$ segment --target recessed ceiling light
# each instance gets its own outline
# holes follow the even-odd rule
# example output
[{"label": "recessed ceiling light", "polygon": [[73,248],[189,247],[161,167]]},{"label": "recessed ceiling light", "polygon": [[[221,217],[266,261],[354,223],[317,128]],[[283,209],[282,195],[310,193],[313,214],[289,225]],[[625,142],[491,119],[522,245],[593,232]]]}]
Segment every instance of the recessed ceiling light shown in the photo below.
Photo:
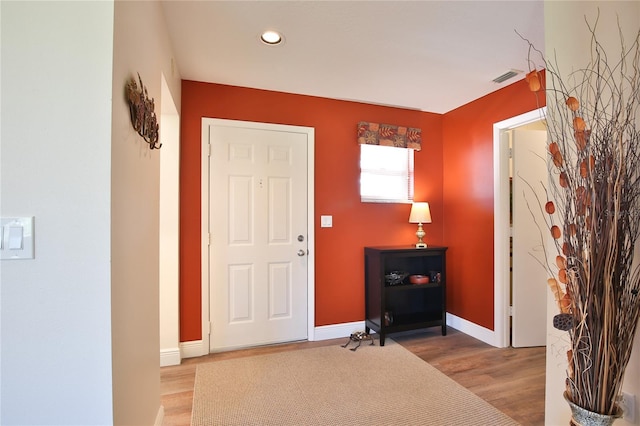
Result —
[{"label": "recessed ceiling light", "polygon": [[277,45],[281,43],[282,43],[283,39],[282,35],[277,32],[272,30],[268,30],[268,31],[263,32],[260,38],[263,43],[270,45]]}]

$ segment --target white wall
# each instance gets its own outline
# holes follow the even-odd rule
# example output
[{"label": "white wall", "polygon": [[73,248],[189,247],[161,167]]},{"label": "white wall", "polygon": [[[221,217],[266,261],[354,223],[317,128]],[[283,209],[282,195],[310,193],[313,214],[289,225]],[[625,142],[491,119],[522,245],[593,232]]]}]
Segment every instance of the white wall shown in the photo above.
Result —
[{"label": "white wall", "polygon": [[173,65],[161,5],[155,1],[133,2],[23,2],[1,1],[1,105],[0,178],[2,216],[35,216],[35,260],[1,262],[0,314],[1,334],[0,383],[0,423],[10,425],[108,425],[157,425],[162,417],[159,386],[159,225],[160,153],[152,150],[132,129],[123,89],[128,78],[139,72],[161,115],[161,74],[167,77],[167,88],[180,109],[180,77]]},{"label": "white wall", "polygon": [[2,78],[0,164],[2,216],[35,216],[35,260],[2,261],[1,304],[1,423],[6,425],[65,424],[112,424],[112,390],[110,260],[111,127],[113,2],[3,2],[1,20]]},{"label": "white wall", "polygon": [[[590,23],[594,22],[600,8],[600,18],[597,31],[598,39],[604,46],[611,60],[619,58],[620,44],[617,19],[619,19],[628,47],[640,28],[640,2],[634,1],[545,1],[545,45],[547,58],[557,57],[561,74],[565,79],[568,72],[586,65],[590,59],[590,36],[585,21],[585,15]],[[549,291],[548,315],[547,368],[545,423],[549,425],[569,425],[570,411],[563,397],[568,339],[567,333],[560,332],[551,326],[551,319],[557,312],[556,305]],[[636,425],[640,420],[638,409],[640,402],[640,341],[636,339],[634,347],[626,374],[623,390],[636,395]],[[615,425],[624,426],[632,424],[622,419],[617,421]]]},{"label": "white wall", "polygon": [[114,35],[112,157],[112,220],[111,224],[113,361],[114,424],[141,425],[152,425],[160,407],[159,375],[160,355],[159,305],[160,293],[160,158],[164,149],[168,155],[176,149],[166,144],[159,150],[150,150],[148,144],[132,129],[128,106],[124,98],[124,88],[128,79],[140,75],[150,97],[155,99],[155,108],[158,118],[162,117],[162,74],[176,104],[180,105],[180,77],[172,63],[172,55],[161,4],[156,1],[115,1]]}]

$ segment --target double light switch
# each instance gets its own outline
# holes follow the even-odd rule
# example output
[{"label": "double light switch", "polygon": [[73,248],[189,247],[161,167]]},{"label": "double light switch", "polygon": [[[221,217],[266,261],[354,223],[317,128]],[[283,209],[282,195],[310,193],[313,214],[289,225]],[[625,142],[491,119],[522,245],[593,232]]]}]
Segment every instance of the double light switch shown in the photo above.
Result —
[{"label": "double light switch", "polygon": [[34,217],[21,217],[19,218],[2,218],[0,224],[0,252],[2,260],[23,259],[34,259]]}]

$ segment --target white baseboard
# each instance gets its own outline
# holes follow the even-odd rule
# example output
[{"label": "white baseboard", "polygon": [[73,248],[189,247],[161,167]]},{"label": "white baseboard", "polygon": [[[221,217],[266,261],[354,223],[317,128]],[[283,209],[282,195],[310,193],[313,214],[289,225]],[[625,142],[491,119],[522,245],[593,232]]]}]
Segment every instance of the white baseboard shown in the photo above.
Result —
[{"label": "white baseboard", "polygon": [[[490,330],[464,319],[451,314],[447,312],[446,317],[447,325],[468,335],[489,344],[493,346],[499,347],[498,340],[494,331]],[[315,327],[314,332],[313,340],[316,341],[347,337],[352,333],[356,331],[363,331],[365,328],[365,321],[352,322]],[[209,353],[208,348],[205,348],[202,340],[180,343],[180,351],[183,358],[189,358],[203,356]]]},{"label": "white baseboard", "polygon": [[190,358],[202,356],[209,354],[209,348],[205,347],[203,340],[198,340],[196,341],[189,341],[180,343],[180,351],[183,358]]},{"label": "white baseboard", "polygon": [[160,349],[160,367],[179,365],[181,362],[181,352],[179,347],[175,348],[167,349]]},{"label": "white baseboard", "polygon": [[491,345],[499,348],[498,339],[494,331],[491,330],[449,313],[446,313],[446,319],[447,325],[468,335]]},{"label": "white baseboard", "polygon": [[[446,322],[448,326],[493,346],[499,347],[498,341],[495,332],[447,312],[446,317]],[[344,337],[348,337],[352,333],[360,330],[365,331],[365,321],[359,321],[357,322],[346,323],[317,327],[315,329],[315,340],[325,340]]]},{"label": "white baseboard", "polygon": [[[316,327],[314,330],[314,336],[311,340],[318,341],[344,337],[348,337],[352,333],[359,330],[364,330],[364,321],[354,322]],[[179,350],[182,358],[191,358],[206,355],[209,353],[208,348],[204,347],[204,344],[202,340],[193,341],[181,342]],[[172,351],[171,356],[171,362],[175,362],[174,354]],[[161,366],[163,366],[162,362],[162,350],[161,353]],[[179,360],[178,363],[166,365],[175,365],[179,364]]]},{"label": "white baseboard", "polygon": [[314,336],[313,340],[318,341],[344,337],[348,337],[352,333],[356,331],[364,331],[365,325],[365,321],[359,321],[355,322],[345,323],[316,327],[314,331]]},{"label": "white baseboard", "polygon": [[162,426],[164,418],[164,409],[163,405],[160,405],[154,424],[154,426]]}]

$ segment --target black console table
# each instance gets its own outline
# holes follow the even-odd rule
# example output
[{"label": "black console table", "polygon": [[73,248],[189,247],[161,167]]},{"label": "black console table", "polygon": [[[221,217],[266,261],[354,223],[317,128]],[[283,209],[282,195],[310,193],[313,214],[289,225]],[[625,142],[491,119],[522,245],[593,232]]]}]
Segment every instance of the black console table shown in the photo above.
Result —
[{"label": "black console table", "polygon": [[[446,247],[429,247],[420,249],[413,247],[365,247],[365,327],[368,334],[372,329],[380,335],[380,345],[384,346],[385,336],[390,333],[437,326],[441,326],[443,337],[446,333]],[[428,283],[418,284],[411,284],[410,275],[423,275],[428,277]]]}]

